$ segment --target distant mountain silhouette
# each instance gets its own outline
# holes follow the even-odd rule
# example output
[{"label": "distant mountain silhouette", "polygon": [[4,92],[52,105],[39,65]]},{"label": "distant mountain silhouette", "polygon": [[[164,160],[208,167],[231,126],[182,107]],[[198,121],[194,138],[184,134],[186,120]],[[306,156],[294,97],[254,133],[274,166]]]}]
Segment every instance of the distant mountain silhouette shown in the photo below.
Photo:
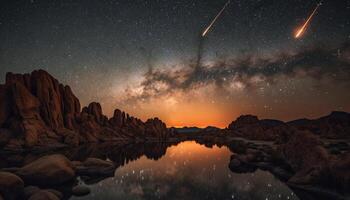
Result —
[{"label": "distant mountain silhouette", "polygon": [[317,119],[299,119],[284,123],[286,122],[277,120],[267,119],[259,120],[257,116],[249,115],[243,115],[239,117],[228,126],[227,130],[229,135],[242,137],[250,139],[259,140],[276,140],[280,136],[285,133],[291,132],[293,129],[302,130],[307,130],[316,135],[326,138],[341,139],[350,137],[350,113],[343,112],[337,111],[333,111],[332,113],[326,116],[321,117]]},{"label": "distant mountain silhouette", "polygon": [[176,133],[197,133],[203,130],[201,129],[203,128],[193,127],[188,127],[184,126],[186,127],[176,128],[174,129],[178,132]]}]

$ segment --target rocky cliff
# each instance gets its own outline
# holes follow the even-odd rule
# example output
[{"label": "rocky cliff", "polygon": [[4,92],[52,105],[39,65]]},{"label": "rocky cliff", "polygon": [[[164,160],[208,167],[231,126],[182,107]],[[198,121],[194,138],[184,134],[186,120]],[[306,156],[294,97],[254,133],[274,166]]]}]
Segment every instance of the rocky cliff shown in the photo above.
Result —
[{"label": "rocky cliff", "polygon": [[6,83],[0,86],[0,148],[13,150],[26,148],[51,146],[63,144],[73,145],[77,145],[88,142],[95,142],[117,140],[145,140],[151,138],[162,140],[166,139],[168,135],[168,130],[163,122],[157,118],[148,120],[144,122],[121,111],[116,109],[112,118],[103,115],[101,105],[96,102],[92,102],[88,106],[81,109],[80,101],[74,94],[69,86],[65,86],[44,70],[36,70],[29,74],[20,74],[6,73]]}]

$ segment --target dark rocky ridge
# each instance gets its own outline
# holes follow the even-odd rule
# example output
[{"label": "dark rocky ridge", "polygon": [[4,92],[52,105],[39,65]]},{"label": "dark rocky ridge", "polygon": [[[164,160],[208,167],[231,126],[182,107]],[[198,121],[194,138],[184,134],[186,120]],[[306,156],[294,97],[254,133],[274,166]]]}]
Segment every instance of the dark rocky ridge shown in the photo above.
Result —
[{"label": "dark rocky ridge", "polygon": [[350,136],[350,113],[337,111],[333,111],[332,113],[326,116],[318,118],[319,119],[301,119],[288,122],[286,123],[289,125],[297,128],[301,130],[307,130],[313,132],[313,133],[322,137],[333,138],[349,138]]},{"label": "dark rocky ridge", "polygon": [[308,131],[322,138],[335,139],[350,139],[350,113],[335,111],[330,114],[326,116],[316,119],[312,120],[308,119],[300,119],[288,122],[285,122],[277,120],[267,119],[259,120],[257,116],[249,115],[243,115],[239,117],[228,126],[226,130],[227,134],[233,136],[241,137],[254,140],[260,140],[273,141],[283,139],[283,136],[296,130]]},{"label": "dark rocky ridge", "polygon": [[63,144],[72,145],[78,145],[84,143],[117,140],[142,140],[151,139],[163,140],[168,137],[169,132],[164,123],[157,118],[150,119],[145,122],[117,109],[116,109],[112,118],[103,115],[101,105],[96,102],[92,102],[88,106],[81,109],[80,101],[74,94],[69,86],[65,86],[44,70],[36,70],[29,74],[20,74],[6,73],[6,83],[0,86],[0,147],[9,150],[20,150],[26,148],[54,146],[58,146]]}]

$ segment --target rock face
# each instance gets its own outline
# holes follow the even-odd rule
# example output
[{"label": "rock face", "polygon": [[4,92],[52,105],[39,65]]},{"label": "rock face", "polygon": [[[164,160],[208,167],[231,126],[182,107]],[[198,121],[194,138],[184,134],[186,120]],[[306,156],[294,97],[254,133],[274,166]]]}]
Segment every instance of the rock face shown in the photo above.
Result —
[{"label": "rock face", "polygon": [[0,147],[10,150],[16,148],[31,148],[37,146],[45,146],[62,143],[75,146],[87,142],[94,142],[115,140],[154,137],[161,139],[166,138],[168,131],[164,123],[157,119],[153,119],[144,123],[140,120],[129,115],[117,109],[110,120],[102,112],[102,108],[100,104],[96,102],[92,102],[81,110],[81,106],[79,100],[73,93],[69,86],[65,86],[44,70],[38,70],[28,74],[20,74],[6,73],[6,83],[0,86]]},{"label": "rock face", "polygon": [[142,120],[130,116],[124,112],[120,111],[119,109],[115,110],[114,115],[110,120],[109,118],[109,122],[113,128],[118,129],[123,129],[126,134],[129,132],[135,132],[134,137],[147,138],[156,138],[162,140],[164,140],[169,136],[170,132],[166,127],[166,124],[159,119],[158,118],[148,119],[145,123],[141,121]]},{"label": "rock face", "polygon": [[166,124],[162,122],[162,121],[157,118],[153,118],[155,119],[148,119],[145,124],[145,135],[150,135],[154,137],[159,137],[163,139],[167,139],[166,138],[168,134],[166,127]]}]

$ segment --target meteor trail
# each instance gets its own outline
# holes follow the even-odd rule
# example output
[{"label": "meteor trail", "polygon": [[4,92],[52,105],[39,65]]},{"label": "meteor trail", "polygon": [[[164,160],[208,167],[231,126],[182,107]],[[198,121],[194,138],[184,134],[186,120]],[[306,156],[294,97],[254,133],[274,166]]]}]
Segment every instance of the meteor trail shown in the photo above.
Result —
[{"label": "meteor trail", "polygon": [[308,18],[301,28],[298,29],[294,37],[297,38],[301,37],[305,31],[312,18],[315,14],[318,8],[320,7],[321,3],[319,3]]},{"label": "meteor trail", "polygon": [[215,22],[220,16],[223,12],[230,2],[230,0],[228,0],[224,6],[216,16],[211,22],[207,28],[203,31],[202,36],[202,37],[206,37],[205,36],[208,32]]}]

